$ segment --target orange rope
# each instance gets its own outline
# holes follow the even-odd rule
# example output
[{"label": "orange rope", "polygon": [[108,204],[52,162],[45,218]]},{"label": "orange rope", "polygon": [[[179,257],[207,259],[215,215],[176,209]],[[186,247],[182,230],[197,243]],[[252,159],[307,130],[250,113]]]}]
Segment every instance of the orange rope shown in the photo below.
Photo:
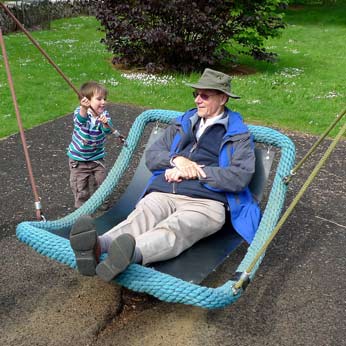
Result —
[{"label": "orange rope", "polygon": [[2,50],[3,57],[7,75],[10,89],[12,96],[14,106],[18,124],[22,143],[25,157],[28,171],[31,185],[35,201],[36,212],[36,216],[37,220],[42,220],[43,216],[41,212],[41,204],[33,174],[30,158],[28,150],[25,136],[21,118],[17,101],[15,92],[11,73],[9,65],[6,51],[5,44],[2,33],[1,28],[0,29],[0,43]]}]

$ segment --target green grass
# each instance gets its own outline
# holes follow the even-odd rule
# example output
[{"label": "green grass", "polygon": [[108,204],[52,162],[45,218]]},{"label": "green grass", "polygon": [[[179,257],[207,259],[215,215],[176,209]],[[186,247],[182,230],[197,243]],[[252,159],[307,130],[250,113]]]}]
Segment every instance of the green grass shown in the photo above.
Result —
[{"label": "green grass", "polygon": [[[286,20],[288,25],[279,38],[268,40],[265,45],[279,55],[279,61],[274,64],[254,61],[246,57],[240,58],[240,64],[256,69],[256,73],[242,76],[236,74],[233,81],[233,92],[243,97],[230,103],[231,108],[242,113],[247,122],[316,134],[320,134],[335,118],[338,113],[344,109],[346,52],[345,40],[346,34],[346,5],[329,7],[309,7],[303,10],[287,11]],[[33,36],[68,77],[77,88],[86,80],[96,80],[104,83],[109,90],[109,101],[144,106],[150,108],[172,109],[182,111],[194,106],[190,88],[184,85],[185,81],[195,82],[200,76],[196,73],[189,75],[173,74],[171,80],[166,76],[157,76],[156,80],[146,83],[138,77],[132,80],[123,76],[124,71],[119,71],[110,64],[112,56],[100,42],[103,35],[96,20],[91,16],[53,21],[51,30],[32,32]],[[57,73],[24,35],[20,33],[5,36],[5,42],[20,111],[26,129],[72,112],[78,102],[75,93]],[[18,132],[12,100],[8,86],[3,60],[0,58],[0,138]]]}]

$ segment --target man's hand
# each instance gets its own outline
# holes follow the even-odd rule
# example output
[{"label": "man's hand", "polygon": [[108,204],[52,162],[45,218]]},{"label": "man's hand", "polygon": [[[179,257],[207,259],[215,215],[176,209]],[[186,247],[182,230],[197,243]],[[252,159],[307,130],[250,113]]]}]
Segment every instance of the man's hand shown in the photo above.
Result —
[{"label": "man's hand", "polygon": [[168,182],[180,182],[184,179],[188,180],[193,179],[206,178],[206,175],[203,169],[204,165],[199,165],[195,162],[181,156],[177,156],[179,157],[174,158],[173,162],[175,167],[165,170],[165,177]]},{"label": "man's hand", "polygon": [[174,168],[168,169],[166,169],[165,173],[165,177],[166,181],[171,183],[172,182],[180,182],[184,179],[183,178],[180,171],[175,167]]},{"label": "man's hand", "polygon": [[199,165],[195,162],[188,159],[182,156],[177,156],[172,161],[180,173],[182,178],[187,179],[191,179],[206,178],[206,175],[202,168],[205,165]]}]

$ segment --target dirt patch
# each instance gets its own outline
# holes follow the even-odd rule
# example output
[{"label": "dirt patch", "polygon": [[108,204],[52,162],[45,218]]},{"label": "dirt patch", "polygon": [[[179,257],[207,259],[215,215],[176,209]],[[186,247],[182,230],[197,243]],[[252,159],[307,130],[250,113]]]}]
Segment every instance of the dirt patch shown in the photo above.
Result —
[{"label": "dirt patch", "polygon": [[235,64],[237,65],[233,65],[231,70],[229,72],[230,75],[241,75],[239,76],[246,75],[244,76],[249,75],[257,73],[257,71],[255,68],[245,65],[241,65]]},{"label": "dirt patch", "polygon": [[296,4],[294,5],[289,5],[288,8],[289,10],[296,11],[300,11],[305,9],[305,6],[303,5]]}]

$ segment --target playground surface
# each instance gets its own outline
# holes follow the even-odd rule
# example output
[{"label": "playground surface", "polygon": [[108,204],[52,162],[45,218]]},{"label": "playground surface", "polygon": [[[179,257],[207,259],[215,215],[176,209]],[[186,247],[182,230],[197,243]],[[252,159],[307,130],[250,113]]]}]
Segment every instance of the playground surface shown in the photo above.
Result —
[{"label": "playground surface", "polygon": [[[1,258],[0,295],[0,344],[12,346],[99,345],[143,346],[202,345],[248,346],[278,345],[333,346],[345,344],[346,331],[346,281],[345,277],[346,257],[346,185],[344,180],[346,168],[346,141],[340,142],[270,246],[254,280],[236,303],[223,309],[209,310],[183,305],[165,303],[147,295],[134,293],[115,284],[105,283],[98,279],[82,277],[74,270],[38,254],[32,249],[16,240],[15,231],[17,223],[35,219],[34,203],[19,134],[0,140],[1,174],[0,233]],[[26,131],[28,148],[45,218],[55,220],[73,211],[73,200],[69,185],[69,176],[66,153],[72,131],[72,114]],[[110,104],[108,108],[116,126],[122,133],[127,134],[134,119],[145,109],[128,105]],[[326,141],[296,175],[290,184],[286,204],[290,203],[331,141]],[[220,285],[232,276],[234,267],[242,258],[246,248],[242,247],[203,283],[213,288]],[[286,133],[296,144],[298,161],[318,138],[301,133]],[[116,200],[130,178],[147,137],[145,132],[134,161],[112,199]],[[107,167],[110,168],[122,146],[115,140],[109,139],[107,145]]]}]

